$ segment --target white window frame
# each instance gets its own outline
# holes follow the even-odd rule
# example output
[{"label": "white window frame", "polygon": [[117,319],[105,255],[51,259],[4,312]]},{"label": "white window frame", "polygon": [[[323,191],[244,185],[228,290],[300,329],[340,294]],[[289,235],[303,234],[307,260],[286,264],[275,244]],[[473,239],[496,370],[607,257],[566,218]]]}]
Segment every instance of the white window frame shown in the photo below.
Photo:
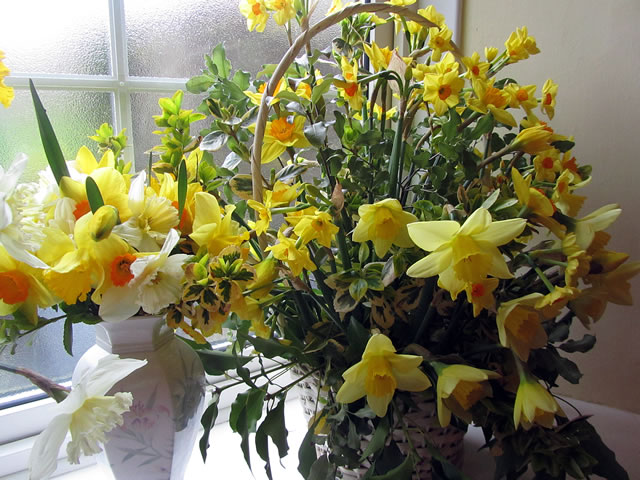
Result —
[{"label": "white window frame", "polygon": [[[126,127],[127,132],[132,133],[131,94],[141,92],[167,92],[184,89],[187,78],[130,77],[128,65],[126,29],[124,14],[124,0],[108,0],[111,59],[111,75],[100,76],[60,74],[36,74],[30,75],[14,73],[5,80],[8,85],[21,89],[27,89],[29,79],[33,80],[36,87],[45,90],[55,89],[97,91],[112,93],[112,123],[116,133]],[[0,430],[0,478],[13,478],[16,473],[26,470],[28,458],[35,436],[43,430],[50,420],[54,401],[48,398],[0,410],[0,424],[6,428]],[[449,27],[454,31],[454,39],[459,45],[461,36],[462,0],[419,0],[412,8],[417,9],[432,4],[447,18]],[[82,460],[78,467],[68,466],[64,460],[59,463],[58,474],[95,463],[94,456]],[[226,395],[226,399],[220,405],[221,413],[218,422],[224,421],[231,403],[231,395]],[[131,161],[135,166],[134,149],[129,146],[124,151],[125,161]],[[385,35],[379,42],[390,39]],[[371,0],[376,2],[385,0]]]}]

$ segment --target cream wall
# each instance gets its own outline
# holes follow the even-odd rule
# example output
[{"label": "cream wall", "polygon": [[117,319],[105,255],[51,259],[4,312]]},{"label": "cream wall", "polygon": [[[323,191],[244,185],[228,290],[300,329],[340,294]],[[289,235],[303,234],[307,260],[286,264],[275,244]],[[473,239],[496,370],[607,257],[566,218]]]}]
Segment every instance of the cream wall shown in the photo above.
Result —
[{"label": "cream wall", "polygon": [[[534,1],[498,0],[464,0],[462,11],[462,49],[467,56],[477,49],[482,56],[484,46],[504,47],[504,42],[516,27],[527,26],[530,34],[536,38],[541,53],[502,71],[523,84],[537,84],[540,88],[547,78],[552,78],[559,86],[556,114],[551,124],[558,133],[575,136],[576,144],[574,152],[579,164],[593,164],[593,183],[579,192],[589,197],[581,213],[585,214],[607,203],[619,202],[623,210],[621,217],[608,231],[613,237],[609,247],[614,250],[630,253],[633,259],[640,260],[639,235],[640,199],[637,186],[640,181],[640,45],[640,0],[538,0]],[[597,338],[596,348],[587,354],[576,354],[571,358],[579,364],[584,376],[579,386],[561,383],[562,392],[573,397],[640,413],[640,307],[619,307],[610,303],[603,317],[593,330]],[[632,295],[640,304],[640,282],[637,278],[632,281]],[[575,329],[575,337],[580,338],[585,330]]]}]

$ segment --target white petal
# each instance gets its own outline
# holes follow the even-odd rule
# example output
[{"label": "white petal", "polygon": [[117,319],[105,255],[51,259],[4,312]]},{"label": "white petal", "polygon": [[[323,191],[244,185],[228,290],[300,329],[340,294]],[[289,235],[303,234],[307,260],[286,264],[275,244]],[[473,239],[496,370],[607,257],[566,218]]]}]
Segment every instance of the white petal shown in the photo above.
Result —
[{"label": "white petal", "polygon": [[42,433],[36,439],[32,448],[29,459],[29,476],[30,480],[34,480],[47,479],[55,471],[57,464],[58,453],[68,431],[72,416],[73,415],[67,414],[55,416]]},{"label": "white petal", "polygon": [[27,161],[27,156],[23,153],[19,153],[9,168],[6,172],[0,172],[0,191],[8,194],[12,193],[26,167]]},{"label": "white petal", "polygon": [[127,376],[134,371],[146,365],[146,360],[139,360],[130,358],[122,359],[115,355],[107,355],[99,360],[95,368],[87,373],[80,381],[86,389],[87,397],[102,396],[106,394],[116,383]]},{"label": "white petal", "polygon": [[35,268],[46,269],[50,267],[37,257],[26,251],[25,251],[23,246],[8,235],[3,232],[0,232],[0,242],[11,256],[15,259]]},{"label": "white petal", "polygon": [[145,199],[144,193],[146,180],[146,170],[141,170],[134,180],[131,183],[129,194],[129,208],[131,209],[133,216],[138,216],[142,211],[144,207]]},{"label": "white petal", "polygon": [[137,313],[140,307],[137,303],[138,293],[138,289],[134,286],[116,287],[114,286],[103,293],[99,310],[99,315],[104,321],[116,323],[128,319]]}]

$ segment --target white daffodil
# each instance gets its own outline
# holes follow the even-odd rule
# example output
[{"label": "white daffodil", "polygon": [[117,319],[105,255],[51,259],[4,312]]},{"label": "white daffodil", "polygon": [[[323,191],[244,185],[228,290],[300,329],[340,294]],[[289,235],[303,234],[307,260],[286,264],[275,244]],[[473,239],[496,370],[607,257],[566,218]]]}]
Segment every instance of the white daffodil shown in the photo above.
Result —
[{"label": "white daffodil", "polygon": [[34,255],[25,249],[25,240],[19,225],[21,216],[17,209],[16,202],[12,198],[20,177],[24,171],[26,166],[27,158],[25,154],[20,154],[6,171],[0,166],[0,243],[13,258],[33,267],[38,268],[48,268],[48,266]]},{"label": "white daffodil", "polygon": [[130,270],[133,277],[127,284],[121,287],[114,286],[105,291],[101,300],[99,314],[104,321],[113,322],[122,321],[136,314],[141,306],[146,313],[156,314],[179,299],[182,292],[181,281],[184,273],[182,267],[188,255],[182,254],[169,255],[179,240],[180,236],[176,230],[171,229],[168,234],[160,252],[156,254],[140,256],[130,266]]},{"label": "white daffodil", "polygon": [[128,411],[132,403],[132,393],[118,393],[111,395],[105,395],[116,383],[134,371],[146,364],[146,360],[121,359],[116,355],[108,355],[99,360],[95,368],[74,373],[71,392],[63,401],[55,406],[56,412],[50,423],[37,438],[31,452],[29,462],[29,480],[47,479],[55,471],[57,464],[58,452],[68,432],[71,432],[71,440],[67,446],[67,456],[69,463],[78,464],[80,455],[92,455],[102,451],[101,445],[106,442],[105,433],[123,423],[122,414]]},{"label": "white daffodil", "polygon": [[145,196],[146,173],[143,169],[131,183],[129,194],[129,205],[132,215],[127,221],[115,228],[114,232],[123,238],[131,245],[141,252],[155,252],[164,241],[170,229],[177,226],[179,222],[178,211],[167,198],[157,195]]}]

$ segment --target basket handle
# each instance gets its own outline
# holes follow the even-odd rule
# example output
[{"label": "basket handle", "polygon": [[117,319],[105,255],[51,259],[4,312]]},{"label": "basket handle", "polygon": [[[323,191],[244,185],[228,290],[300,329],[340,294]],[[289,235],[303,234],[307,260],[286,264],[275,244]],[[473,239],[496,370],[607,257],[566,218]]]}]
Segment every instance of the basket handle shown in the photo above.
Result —
[{"label": "basket handle", "polygon": [[[326,29],[338,23],[351,15],[363,13],[394,13],[427,27],[438,27],[437,25],[415,12],[405,7],[382,3],[367,4],[358,3],[347,6],[343,9],[328,16],[300,34],[295,40],[278,64],[263,94],[257,118],[252,150],[251,165],[253,199],[261,203],[263,199],[263,192],[261,166],[262,146],[269,109],[267,98],[272,95],[278,83],[301,50],[314,36]],[[457,56],[459,56],[457,46],[451,42]]]}]

